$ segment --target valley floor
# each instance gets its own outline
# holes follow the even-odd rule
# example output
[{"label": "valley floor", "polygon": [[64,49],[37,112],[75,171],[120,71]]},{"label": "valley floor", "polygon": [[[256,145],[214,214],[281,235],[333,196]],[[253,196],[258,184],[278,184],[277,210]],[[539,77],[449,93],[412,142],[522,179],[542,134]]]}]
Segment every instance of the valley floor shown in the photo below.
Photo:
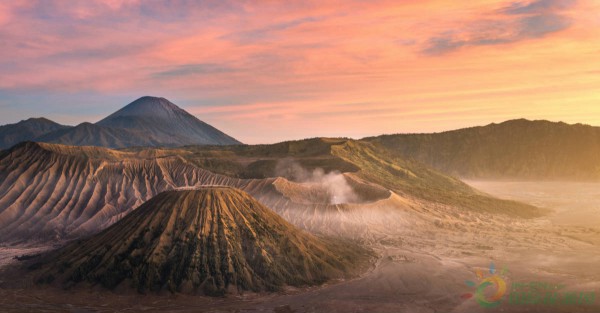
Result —
[{"label": "valley floor", "polygon": [[[428,203],[421,203],[403,211],[401,224],[369,224],[369,231],[363,234],[362,243],[377,251],[379,257],[372,269],[361,277],[352,280],[332,282],[324,286],[301,289],[289,289],[278,294],[264,295],[248,294],[238,297],[214,298],[164,294],[158,295],[119,294],[97,290],[62,291],[47,287],[7,286],[0,288],[0,311],[7,312],[37,311],[58,312],[134,312],[142,311],[211,312],[600,312],[600,269],[595,265],[600,264],[600,228],[597,223],[600,204],[596,193],[600,184],[593,185],[541,183],[468,182],[481,190],[505,198],[509,198],[555,209],[554,213],[546,217],[531,220],[517,219],[496,215],[468,212]],[[499,275],[506,284],[508,290],[494,308],[482,307],[473,297],[467,298],[465,294],[475,294],[476,287],[487,277],[493,276],[492,272]],[[556,294],[560,299],[554,303],[538,304],[524,303],[533,294]],[[15,247],[0,250],[0,260],[10,260],[11,256],[24,254]],[[527,294],[531,295],[520,302],[513,296]],[[494,287],[483,288],[487,300]]]}]

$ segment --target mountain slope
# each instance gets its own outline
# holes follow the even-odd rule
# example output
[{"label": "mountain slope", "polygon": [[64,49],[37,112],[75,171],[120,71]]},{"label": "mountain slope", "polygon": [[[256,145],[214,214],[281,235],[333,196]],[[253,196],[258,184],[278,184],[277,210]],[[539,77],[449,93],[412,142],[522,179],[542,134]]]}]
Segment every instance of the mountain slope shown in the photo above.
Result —
[{"label": "mountain slope", "polygon": [[70,126],[64,126],[44,118],[32,118],[18,122],[15,124],[11,124],[0,126],[0,149],[7,149],[20,142],[31,140],[47,133],[59,130],[68,129]]},{"label": "mountain slope", "polygon": [[146,96],[138,99],[102,120],[96,123],[97,125],[111,128],[132,130],[144,134],[153,138],[157,143],[153,145],[168,146],[197,145],[223,145],[240,144],[240,142],[200,120],[163,98],[151,97]]},{"label": "mountain slope", "polygon": [[546,214],[547,210],[538,208],[530,205],[513,201],[498,199],[477,190],[457,179],[436,171],[418,162],[403,159],[389,153],[385,149],[371,143],[358,141],[347,141],[346,143],[332,147],[332,153],[354,164],[361,169],[356,175],[361,178],[384,187],[402,196],[453,206],[465,210],[498,214],[503,214],[527,218],[536,217]]},{"label": "mountain slope", "polygon": [[118,148],[136,146],[155,146],[160,143],[151,136],[146,136],[142,133],[129,130],[106,127],[100,126],[86,122],[71,128],[62,129],[51,132],[34,139],[35,141],[42,142],[81,146],[94,146],[114,148]]},{"label": "mountain slope", "polygon": [[464,178],[487,179],[534,179],[595,180],[600,179],[600,127],[577,124],[573,125],[543,121],[530,121],[522,119],[508,121],[503,123],[432,134],[405,134],[380,136],[366,139],[368,141],[378,143],[403,157],[416,160],[446,173]]},{"label": "mountain slope", "polygon": [[286,285],[296,286],[320,283],[332,278],[342,278],[366,260],[369,255],[361,248],[321,240],[297,229],[244,192],[226,187],[211,187],[192,190],[169,191],[161,193],[111,227],[89,239],[69,245],[47,257],[49,264],[43,265],[45,273],[40,276],[41,281],[51,281],[57,278],[60,282],[71,285],[84,281],[94,284],[100,283],[105,287],[130,286],[141,292],[163,290],[220,295],[233,291],[275,291]]},{"label": "mountain slope", "polygon": [[177,155],[149,158],[138,157],[134,154],[97,147],[76,147],[51,144],[27,142],[18,145],[0,154],[0,240],[5,241],[44,241],[76,238],[94,233],[108,226],[155,195],[163,191],[185,186],[197,186],[205,184],[212,184],[243,186],[250,183],[214,174],[199,168]]},{"label": "mountain slope", "polygon": [[[476,191],[463,183],[420,164],[390,155],[383,148],[367,143],[356,141],[323,139],[290,143],[291,150],[286,153],[277,145],[223,147],[219,146],[169,149],[147,148],[135,151],[112,150],[100,147],[79,147],[29,142],[20,144],[0,153],[0,242],[36,241],[58,241],[83,237],[104,229],[138,207],[145,201],[163,191],[182,187],[210,185],[232,186],[244,190],[271,209],[287,218],[297,226],[317,231],[335,230],[340,221],[347,220],[346,211],[353,211],[354,217],[359,217],[367,204],[397,198],[392,193],[416,203],[422,200],[450,205],[458,209],[528,217],[543,214],[542,210],[515,202],[500,200]],[[287,178],[238,179],[214,173],[201,167],[205,160],[218,156],[239,165],[238,171],[245,171],[243,164],[249,166],[255,162],[248,163],[248,154],[257,162],[274,159],[271,148],[282,154],[276,158],[286,164],[290,160],[319,167],[303,169],[312,177],[305,181],[294,181],[294,175],[278,174]],[[325,212],[334,213],[340,220],[331,220],[324,224],[318,218]],[[407,206],[390,204],[389,210],[405,210]],[[332,166],[326,175],[321,169],[323,165]],[[238,167],[230,166],[228,172]],[[349,170],[356,173],[340,173]]]},{"label": "mountain slope", "polygon": [[95,124],[85,122],[73,127],[58,124],[43,118],[31,119],[14,124],[0,126],[0,149],[9,148],[18,143],[26,141],[32,141],[82,146],[95,146],[113,148],[140,147],[155,147],[159,146],[170,147],[189,145],[236,145],[240,142],[198,119],[164,98],[150,97],[142,97]]}]

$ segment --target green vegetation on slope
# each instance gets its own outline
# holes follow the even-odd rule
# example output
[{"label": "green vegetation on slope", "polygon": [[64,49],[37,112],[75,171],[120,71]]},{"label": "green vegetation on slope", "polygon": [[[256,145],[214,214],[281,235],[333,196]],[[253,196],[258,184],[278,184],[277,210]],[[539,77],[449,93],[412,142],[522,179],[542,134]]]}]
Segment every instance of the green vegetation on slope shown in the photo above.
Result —
[{"label": "green vegetation on slope", "polygon": [[430,169],[420,163],[403,159],[390,154],[384,149],[368,142],[354,141],[348,141],[343,144],[332,146],[332,153],[361,168],[357,175],[365,180],[376,183],[397,193],[429,201],[445,204],[476,211],[505,214],[523,217],[536,217],[544,214],[546,211],[533,206],[513,201],[497,199],[477,191],[459,180]]}]

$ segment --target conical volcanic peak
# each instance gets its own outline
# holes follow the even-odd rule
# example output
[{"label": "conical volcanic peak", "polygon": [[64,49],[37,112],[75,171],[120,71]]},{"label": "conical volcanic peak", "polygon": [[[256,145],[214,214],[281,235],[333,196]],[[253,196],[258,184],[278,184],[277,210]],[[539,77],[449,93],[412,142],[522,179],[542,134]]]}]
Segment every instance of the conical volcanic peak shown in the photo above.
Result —
[{"label": "conical volcanic peak", "polygon": [[216,145],[225,145],[240,144],[240,142],[195,117],[164,98],[145,96],[136,100],[102,120],[95,124],[108,128],[123,129],[143,134],[153,140],[152,146],[174,146],[203,144]]},{"label": "conical volcanic peak", "polygon": [[143,116],[148,116],[168,119],[173,117],[177,114],[189,114],[171,102],[164,98],[160,97],[145,96],[136,100],[97,123],[102,125],[105,121],[109,121],[117,117],[134,116],[138,117]]},{"label": "conical volcanic peak", "polygon": [[45,272],[40,275],[40,281],[56,281],[69,285],[85,282],[102,285],[109,288],[130,286],[140,291],[157,291],[165,289],[175,292],[198,293],[213,295],[221,295],[228,292],[255,291],[272,291],[286,285],[296,286],[320,283],[329,279],[345,277],[350,274],[368,259],[368,253],[356,246],[320,239],[298,229],[242,191],[226,187],[210,187],[194,190],[181,190],[164,192],[156,196],[114,225],[87,240],[74,243],[47,256],[48,263],[41,265]]}]

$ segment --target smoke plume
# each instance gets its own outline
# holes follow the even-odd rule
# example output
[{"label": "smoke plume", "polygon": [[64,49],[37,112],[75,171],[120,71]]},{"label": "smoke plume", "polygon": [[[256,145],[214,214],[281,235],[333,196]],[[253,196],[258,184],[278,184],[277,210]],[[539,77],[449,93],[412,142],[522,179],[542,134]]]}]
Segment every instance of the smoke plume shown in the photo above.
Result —
[{"label": "smoke plume", "polygon": [[275,171],[276,175],[283,177],[296,182],[317,184],[326,190],[331,204],[352,203],[358,202],[359,198],[352,188],[343,174],[338,171],[332,171],[327,173],[321,168],[317,168],[311,171],[305,168],[295,161],[288,159],[278,161]]}]

